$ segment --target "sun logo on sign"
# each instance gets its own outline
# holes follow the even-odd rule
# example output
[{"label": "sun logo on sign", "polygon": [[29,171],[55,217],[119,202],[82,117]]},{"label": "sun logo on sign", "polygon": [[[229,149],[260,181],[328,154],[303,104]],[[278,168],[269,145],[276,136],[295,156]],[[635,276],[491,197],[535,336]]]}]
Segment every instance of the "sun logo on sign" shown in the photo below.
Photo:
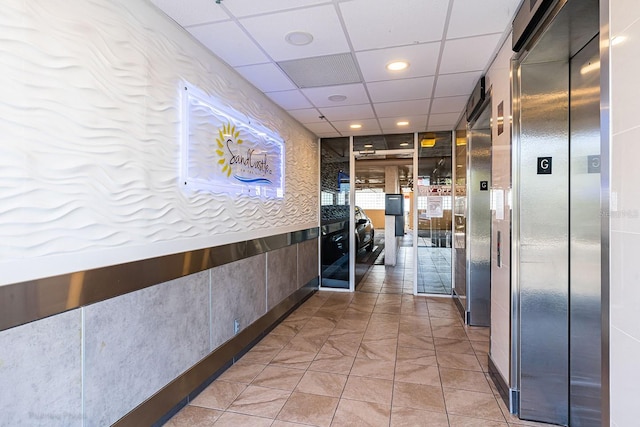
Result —
[{"label": "sun logo on sign", "polygon": [[235,126],[232,126],[229,122],[219,130],[219,134],[216,140],[217,144],[216,152],[220,158],[218,161],[218,164],[222,165],[222,172],[227,174],[226,175],[228,178],[232,172],[232,167],[227,161],[224,150],[226,145],[230,142],[234,142],[237,144],[242,144],[244,140],[238,139],[240,132],[236,130]]}]

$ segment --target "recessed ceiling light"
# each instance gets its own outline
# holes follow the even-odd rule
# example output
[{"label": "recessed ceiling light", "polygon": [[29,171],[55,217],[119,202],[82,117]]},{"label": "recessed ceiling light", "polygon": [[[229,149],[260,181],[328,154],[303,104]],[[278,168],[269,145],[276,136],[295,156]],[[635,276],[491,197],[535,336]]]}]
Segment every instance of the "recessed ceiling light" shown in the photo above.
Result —
[{"label": "recessed ceiling light", "polygon": [[352,129],[358,129],[362,128],[362,125],[360,124],[351,124],[350,127]]},{"label": "recessed ceiling light", "polygon": [[364,148],[371,148],[374,146],[371,144],[366,144],[365,143]]},{"label": "recessed ceiling light", "polygon": [[400,71],[405,69],[409,67],[409,63],[405,61],[394,61],[387,64],[386,68],[391,71]]},{"label": "recessed ceiling light", "polygon": [[285,40],[289,43],[296,46],[302,46],[310,44],[313,40],[313,37],[310,33],[301,31],[295,31],[285,34]]},{"label": "recessed ceiling light", "polygon": [[407,121],[399,121],[395,124],[397,124],[397,126],[405,126],[409,125],[409,122]]},{"label": "recessed ceiling light", "polygon": [[348,98],[344,95],[339,95],[335,94],[337,95],[332,95],[328,97],[328,101],[329,100],[333,102],[341,102],[346,100]]},{"label": "recessed ceiling light", "polygon": [[401,145],[399,146],[405,147],[409,145],[409,144],[408,142],[404,142],[399,144]]}]

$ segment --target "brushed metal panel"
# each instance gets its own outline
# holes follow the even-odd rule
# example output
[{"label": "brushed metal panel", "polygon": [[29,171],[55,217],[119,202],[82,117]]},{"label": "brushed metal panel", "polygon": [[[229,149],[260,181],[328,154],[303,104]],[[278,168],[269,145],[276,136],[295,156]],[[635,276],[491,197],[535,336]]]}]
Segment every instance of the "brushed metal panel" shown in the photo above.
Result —
[{"label": "brushed metal panel", "polygon": [[208,248],[95,269],[77,272],[8,285],[0,286],[0,331],[69,310],[101,301],[181,277],[280,248],[309,239],[316,239],[320,230],[316,227],[305,230]]},{"label": "brushed metal panel", "polygon": [[[520,92],[519,201],[519,233],[520,341],[520,418],[560,424],[568,424],[568,196],[568,59],[544,63],[523,63],[520,69]],[[537,166],[539,157],[552,157],[552,174],[539,176]]]},{"label": "brushed metal panel", "polygon": [[[490,326],[490,289],[491,267],[491,220],[490,201],[491,169],[491,130],[490,123],[491,109],[489,103],[480,114],[477,121],[472,126],[469,141],[469,164],[467,193],[468,200],[467,225],[467,273],[466,277],[467,291],[467,324],[477,326]],[[486,187],[481,188],[482,183],[486,183]]]},{"label": "brushed metal panel", "polygon": [[570,387],[570,424],[578,426],[601,426],[601,355],[600,351],[601,343],[601,285],[600,270],[601,266],[600,195],[600,84],[598,38],[594,39],[571,60],[570,125],[570,154],[571,158],[570,179]]}]

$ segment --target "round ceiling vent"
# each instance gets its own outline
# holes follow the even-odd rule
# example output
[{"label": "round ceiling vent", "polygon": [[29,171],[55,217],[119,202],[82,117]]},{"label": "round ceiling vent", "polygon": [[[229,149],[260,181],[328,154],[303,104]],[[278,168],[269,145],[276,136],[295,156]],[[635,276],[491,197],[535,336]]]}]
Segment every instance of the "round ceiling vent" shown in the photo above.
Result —
[{"label": "round ceiling vent", "polygon": [[301,31],[293,31],[286,34],[285,39],[290,44],[297,46],[302,46],[310,44],[313,40],[313,36],[309,33]]},{"label": "round ceiling vent", "polygon": [[329,100],[333,102],[341,102],[346,100],[348,98],[344,95],[335,94],[337,95],[332,95],[328,97],[328,101]]}]

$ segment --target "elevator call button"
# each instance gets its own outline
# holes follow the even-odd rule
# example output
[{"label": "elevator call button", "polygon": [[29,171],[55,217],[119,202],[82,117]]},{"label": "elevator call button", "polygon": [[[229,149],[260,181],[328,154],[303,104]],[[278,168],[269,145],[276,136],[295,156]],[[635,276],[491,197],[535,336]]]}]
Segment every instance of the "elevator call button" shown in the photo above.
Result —
[{"label": "elevator call button", "polygon": [[488,191],[488,186],[489,188],[488,182],[489,181],[480,181],[480,191]]},{"label": "elevator call button", "polygon": [[589,156],[588,157],[588,173],[600,173],[601,171],[601,160],[600,155],[591,155]]},{"label": "elevator call button", "polygon": [[552,174],[552,157],[538,157],[537,160],[537,174]]}]

